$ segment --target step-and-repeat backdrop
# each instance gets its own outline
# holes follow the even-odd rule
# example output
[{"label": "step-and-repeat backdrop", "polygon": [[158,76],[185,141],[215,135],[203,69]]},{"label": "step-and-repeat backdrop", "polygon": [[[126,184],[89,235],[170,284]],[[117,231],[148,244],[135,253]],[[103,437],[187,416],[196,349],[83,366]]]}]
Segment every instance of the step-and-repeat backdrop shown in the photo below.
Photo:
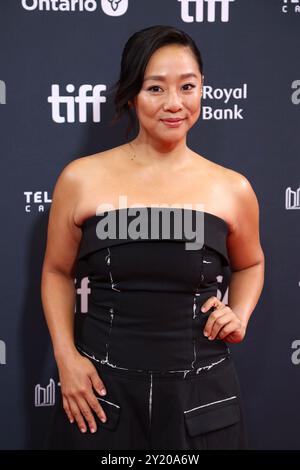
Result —
[{"label": "step-and-repeat backdrop", "polygon": [[[54,184],[63,167],[73,159],[99,152],[126,142],[126,118],[114,126],[108,125],[114,113],[110,88],[118,78],[122,50],[127,38],[137,30],[156,24],[172,25],[184,30],[192,36],[201,50],[204,62],[205,82],[201,117],[188,135],[188,144],[192,149],[213,161],[242,173],[249,179],[260,203],[261,242],[266,256],[266,277],[263,292],[250,320],[245,341],[230,346],[243,390],[251,449],[299,449],[300,329],[299,301],[300,285],[299,241],[300,231],[299,121],[300,117],[300,0],[16,0],[10,1],[0,0],[0,98],[1,232],[2,294],[0,318],[0,414],[1,418],[0,449],[37,449],[41,447],[54,403],[59,393],[59,382],[51,344],[42,309],[40,290],[41,270],[45,247],[48,216]],[[82,306],[74,315],[85,315],[87,280],[77,279],[77,305]]]}]

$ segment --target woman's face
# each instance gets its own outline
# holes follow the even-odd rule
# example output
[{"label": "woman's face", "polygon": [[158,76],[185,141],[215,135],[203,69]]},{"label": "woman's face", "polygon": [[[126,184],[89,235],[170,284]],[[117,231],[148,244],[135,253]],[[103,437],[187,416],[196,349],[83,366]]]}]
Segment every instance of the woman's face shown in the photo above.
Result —
[{"label": "woman's face", "polygon": [[[181,140],[186,137],[187,131],[192,127],[199,117],[201,109],[202,79],[197,62],[189,48],[175,44],[162,47],[154,52],[147,65],[141,90],[134,100],[134,104],[140,127],[140,134],[146,134],[145,138],[149,137],[168,142]],[[183,120],[176,125],[170,125],[162,120],[169,118],[180,118]],[[190,76],[180,76],[185,74],[194,74]]]}]

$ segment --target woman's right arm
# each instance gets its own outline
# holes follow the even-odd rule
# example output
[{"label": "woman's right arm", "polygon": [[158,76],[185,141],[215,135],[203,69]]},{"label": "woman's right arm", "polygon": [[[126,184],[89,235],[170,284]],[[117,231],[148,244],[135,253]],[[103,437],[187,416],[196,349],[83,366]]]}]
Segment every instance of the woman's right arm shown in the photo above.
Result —
[{"label": "woman's right arm", "polygon": [[71,423],[75,420],[82,431],[86,430],[84,417],[89,425],[91,431],[98,428],[91,410],[92,408],[100,419],[105,418],[105,414],[93,391],[93,386],[99,394],[105,387],[94,366],[90,360],[79,353],[74,344],[74,319],[76,292],[74,283],[77,255],[82,235],[81,228],[76,225],[74,219],[74,213],[80,197],[80,183],[82,176],[82,162],[78,159],[68,164],[60,174],[55,186],[49,215],[46,248],[42,269],[41,288],[42,305],[52,342],[55,359],[58,367],[64,408]]}]

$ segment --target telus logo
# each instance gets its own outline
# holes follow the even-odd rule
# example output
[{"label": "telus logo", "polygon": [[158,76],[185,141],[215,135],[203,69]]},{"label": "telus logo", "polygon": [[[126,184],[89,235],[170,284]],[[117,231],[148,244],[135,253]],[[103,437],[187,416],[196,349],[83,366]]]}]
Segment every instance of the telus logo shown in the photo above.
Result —
[{"label": "telus logo", "polygon": [[296,13],[300,13],[300,4],[299,6],[300,0],[283,0],[282,11],[283,13],[287,13],[290,11],[292,11]]},{"label": "telus logo", "polygon": [[[54,122],[61,123],[68,122],[72,123],[75,122],[75,110],[78,109],[78,114],[79,122],[87,122],[87,110],[88,104],[92,104],[92,118],[93,122],[100,122],[101,113],[100,112],[101,105],[99,104],[106,102],[106,96],[101,96],[101,92],[107,89],[106,85],[99,84],[94,86],[86,84],[80,86],[78,95],[72,96],[64,95],[60,94],[60,88],[58,84],[53,84],[51,87],[51,94],[47,99],[52,106],[52,118]],[[74,93],[76,87],[72,84],[68,84],[65,89],[69,94]],[[92,94],[88,96],[88,92],[92,92]]]},{"label": "telus logo", "polygon": [[38,212],[44,212],[46,204],[48,204],[52,202],[52,201],[48,194],[48,191],[24,191],[25,201],[25,206],[24,208],[26,213],[31,213],[32,209],[36,208]]}]

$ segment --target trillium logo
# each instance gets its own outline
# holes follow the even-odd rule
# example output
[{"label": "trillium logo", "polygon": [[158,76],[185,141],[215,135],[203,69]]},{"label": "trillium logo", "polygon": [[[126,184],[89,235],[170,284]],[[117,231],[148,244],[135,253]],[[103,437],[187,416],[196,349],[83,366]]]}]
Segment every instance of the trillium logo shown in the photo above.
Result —
[{"label": "trillium logo", "polygon": [[126,13],[126,12],[128,8],[128,0],[101,0],[101,6],[104,13],[110,16],[120,16]]}]

